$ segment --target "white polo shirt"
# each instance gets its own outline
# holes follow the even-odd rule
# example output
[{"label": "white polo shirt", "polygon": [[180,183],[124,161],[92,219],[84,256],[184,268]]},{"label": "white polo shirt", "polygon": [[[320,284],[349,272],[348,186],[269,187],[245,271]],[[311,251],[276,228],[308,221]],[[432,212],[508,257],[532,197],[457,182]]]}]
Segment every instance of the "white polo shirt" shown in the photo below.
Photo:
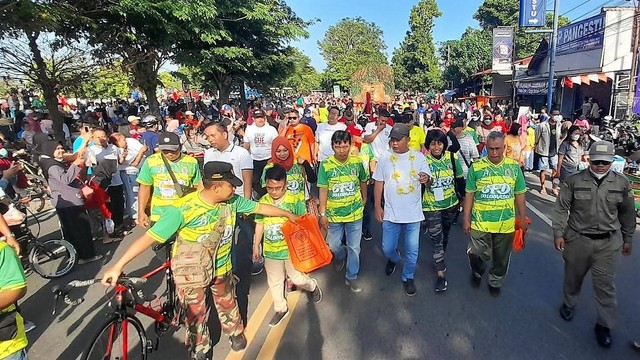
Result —
[{"label": "white polo shirt", "polygon": [[[228,163],[232,165],[234,174],[236,176],[243,181],[242,170],[253,170],[253,161],[248,151],[242,147],[231,144],[222,152],[212,148],[206,150],[204,156],[204,163],[212,161],[219,161]],[[236,194],[244,197],[244,190],[242,185],[234,190]]]}]

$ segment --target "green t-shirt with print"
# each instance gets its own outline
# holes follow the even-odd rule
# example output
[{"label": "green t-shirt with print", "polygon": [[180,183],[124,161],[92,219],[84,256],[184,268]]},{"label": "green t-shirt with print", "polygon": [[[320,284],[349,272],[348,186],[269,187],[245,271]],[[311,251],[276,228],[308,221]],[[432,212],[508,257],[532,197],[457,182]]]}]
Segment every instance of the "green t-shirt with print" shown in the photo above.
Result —
[{"label": "green t-shirt with print", "polygon": [[367,179],[369,179],[371,175],[370,168],[370,162],[374,160],[374,154],[371,146],[372,145],[363,143],[358,154],[358,156],[361,160],[367,177]]},{"label": "green t-shirt with print", "polygon": [[328,221],[334,223],[343,223],[356,221],[362,219],[364,210],[360,188],[360,183],[366,182],[368,178],[363,166],[362,161],[359,157],[349,156],[344,163],[338,161],[334,155],[320,163],[317,184],[319,188],[328,188],[328,194],[326,214]]},{"label": "green t-shirt with print", "polygon": [[194,242],[206,240],[221,218],[222,206],[229,206],[231,216],[224,218],[225,224],[225,229],[218,248],[215,264],[216,269],[215,276],[223,276],[232,270],[231,253],[236,217],[236,213],[247,214],[252,214],[257,211],[258,203],[235,195],[225,204],[212,205],[202,199],[201,190],[187,195],[165,208],[161,217],[147,233],[158,242],[165,242],[177,232],[181,239]]},{"label": "green t-shirt with print", "polygon": [[[4,241],[0,241],[0,291],[15,290],[21,289],[27,286],[26,280],[21,263],[13,248],[8,245]],[[24,326],[24,321],[19,312],[16,315],[17,332],[13,339],[5,341],[0,341],[0,358],[3,359],[23,349],[27,346],[28,342]],[[1,310],[0,313],[6,313],[16,311],[16,305],[12,304]]]},{"label": "green t-shirt with print", "polygon": [[[294,163],[292,167],[287,172],[287,192],[304,202],[305,200],[305,178],[303,168],[300,164]],[[266,186],[266,171],[275,165],[272,163],[267,163],[262,173],[261,178],[261,185],[264,189]]]},{"label": "green t-shirt with print", "polygon": [[[153,191],[151,201],[151,221],[158,221],[164,210],[167,206],[171,205],[180,198],[176,193],[174,184],[168,171],[163,161],[160,153],[155,153],[147,158],[142,165],[137,178],[137,182],[144,185],[149,185],[153,186]],[[178,182],[183,185],[191,187],[195,187],[202,179],[198,163],[193,156],[184,155],[176,162],[169,161],[172,170]]]},{"label": "green t-shirt with print", "polygon": [[[266,258],[277,260],[284,260],[289,259],[289,253],[282,229],[283,224],[288,220],[286,217],[272,217],[260,215],[256,215],[256,223],[263,224],[264,228],[263,239],[263,251]],[[277,202],[268,194],[264,195],[258,202],[261,204],[271,205],[281,209],[286,210],[298,216],[306,213],[306,207],[304,201],[301,201],[298,197],[291,194],[287,191]]]},{"label": "green t-shirt with print", "polygon": [[[453,155],[455,164],[452,164],[451,157],[449,152],[445,152],[441,158],[437,159],[430,154],[425,155],[431,170],[432,185],[426,188],[423,194],[423,199],[422,203],[423,211],[436,211],[448,209],[458,204],[458,199],[455,190],[455,178],[463,178],[463,173],[462,168],[457,155]],[[455,177],[453,165],[455,167]]]},{"label": "green t-shirt with print", "polygon": [[490,233],[511,233],[515,231],[515,195],[526,193],[526,186],[523,173],[515,160],[505,157],[500,164],[494,164],[486,157],[472,163],[468,173],[466,185],[466,192],[474,193],[474,201],[471,213],[472,217],[471,228],[478,231]]}]

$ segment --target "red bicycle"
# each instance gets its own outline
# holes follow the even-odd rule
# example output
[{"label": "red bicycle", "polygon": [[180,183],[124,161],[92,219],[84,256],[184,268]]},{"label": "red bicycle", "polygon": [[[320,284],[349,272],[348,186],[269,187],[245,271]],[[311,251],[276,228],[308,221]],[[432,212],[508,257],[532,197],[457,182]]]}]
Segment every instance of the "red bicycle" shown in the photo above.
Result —
[{"label": "red bicycle", "polygon": [[[164,246],[166,254],[166,261],[159,267],[140,277],[120,276],[114,289],[114,296],[110,303],[113,310],[109,313],[106,320],[92,339],[88,347],[81,356],[81,360],[146,360],[151,352],[158,349],[160,337],[167,333],[171,329],[177,329],[181,323],[182,309],[178,306],[177,297],[170,265],[171,245],[167,243],[154,246],[154,250],[159,250]],[[164,271],[167,290],[160,297],[166,297],[165,301],[160,303],[160,308],[151,307],[150,302],[156,299],[155,296],[148,297],[143,293],[142,288],[147,279]],[[69,295],[73,288],[85,287],[98,283],[102,279],[92,279],[83,281],[72,281],[63,288],[54,287],[53,291],[56,304],[59,297],[63,298],[65,303],[69,305],[77,305],[83,302],[83,298],[72,300]],[[156,338],[155,344],[147,338],[145,329],[135,313],[140,313],[153,319],[155,323],[154,327]],[[54,316],[57,309],[54,303]]]}]

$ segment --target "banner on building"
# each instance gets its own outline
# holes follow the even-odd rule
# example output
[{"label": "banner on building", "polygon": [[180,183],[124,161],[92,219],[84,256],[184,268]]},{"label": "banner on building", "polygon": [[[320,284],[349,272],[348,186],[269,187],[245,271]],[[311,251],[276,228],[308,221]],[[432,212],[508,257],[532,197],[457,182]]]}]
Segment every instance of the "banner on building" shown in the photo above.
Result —
[{"label": "banner on building", "polygon": [[497,71],[511,70],[513,51],[513,36],[514,32],[513,27],[498,27],[493,29],[493,53],[492,70]]},{"label": "banner on building", "polygon": [[517,95],[546,95],[548,87],[548,80],[540,80],[538,81],[521,82],[517,84]]},{"label": "banner on building", "polygon": [[558,29],[558,40],[556,54],[561,55],[587,51],[602,48],[604,40],[605,20],[605,14],[603,13],[593,17],[574,23]]},{"label": "banner on building", "polygon": [[546,8],[546,0],[520,0],[519,25],[521,27],[540,27],[545,26]]}]

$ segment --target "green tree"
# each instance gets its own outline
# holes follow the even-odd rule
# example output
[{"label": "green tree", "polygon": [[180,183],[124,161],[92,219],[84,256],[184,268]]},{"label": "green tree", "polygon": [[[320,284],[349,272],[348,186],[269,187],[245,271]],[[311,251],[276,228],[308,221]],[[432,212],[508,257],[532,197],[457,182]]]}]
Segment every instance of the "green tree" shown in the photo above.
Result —
[{"label": "green tree", "polygon": [[125,99],[129,98],[133,87],[131,79],[129,74],[124,72],[119,61],[113,64],[104,65],[100,66],[95,74],[95,80],[90,82],[83,83],[81,88],[78,93],[78,96],[94,99],[99,98],[108,98]]},{"label": "green tree", "polygon": [[[516,53],[516,59],[524,58],[533,55],[541,40],[548,35],[542,34],[526,34],[523,28],[518,28],[519,10],[519,0],[485,0],[473,16],[480,24],[483,30],[491,32],[495,27],[502,26],[511,26],[516,27],[515,37]],[[569,24],[570,20],[564,16],[560,16],[558,22],[560,27]],[[553,18],[552,14],[546,14],[546,24],[547,28],[551,28],[553,23]],[[486,46],[491,47],[490,41]]]},{"label": "green tree", "polygon": [[408,90],[434,90],[442,88],[442,74],[435,54],[436,50],[433,39],[434,20],[442,14],[438,8],[435,0],[421,0],[412,8],[409,19],[409,30],[400,46],[395,50],[392,59],[392,66],[394,70],[395,84],[397,88]]},{"label": "green tree", "polygon": [[444,66],[444,71],[443,76],[445,81],[455,86],[462,83],[472,75],[485,69],[491,67],[492,55],[491,46],[486,44],[491,44],[492,40],[492,35],[490,32],[468,27],[459,40],[449,40],[443,43],[440,48],[439,53],[441,57],[441,62]]},{"label": "green tree", "polygon": [[215,40],[215,46],[211,46],[207,41],[193,37],[179,43],[178,47],[185,50],[177,53],[174,57],[176,62],[193,69],[192,75],[198,74],[205,89],[218,90],[220,103],[227,103],[233,85],[240,88],[243,82],[252,87],[264,90],[281,82],[291,71],[293,64],[288,55],[292,51],[288,43],[294,39],[308,35],[306,29],[309,23],[302,20],[283,0],[217,0],[218,25],[221,30],[219,38]]},{"label": "green tree", "polygon": [[285,78],[280,87],[287,87],[292,88],[295,93],[309,93],[311,90],[320,89],[321,85],[322,77],[311,64],[311,59],[296,48],[292,48],[288,57],[290,61],[292,61],[293,66],[289,75]]},{"label": "green tree", "polygon": [[350,87],[350,79],[356,70],[372,64],[389,64],[385,54],[386,46],[383,39],[383,32],[375,23],[367,22],[361,18],[345,18],[336,24],[329,27],[323,39],[317,43],[327,64],[326,72],[333,78],[334,83],[347,87]]}]

